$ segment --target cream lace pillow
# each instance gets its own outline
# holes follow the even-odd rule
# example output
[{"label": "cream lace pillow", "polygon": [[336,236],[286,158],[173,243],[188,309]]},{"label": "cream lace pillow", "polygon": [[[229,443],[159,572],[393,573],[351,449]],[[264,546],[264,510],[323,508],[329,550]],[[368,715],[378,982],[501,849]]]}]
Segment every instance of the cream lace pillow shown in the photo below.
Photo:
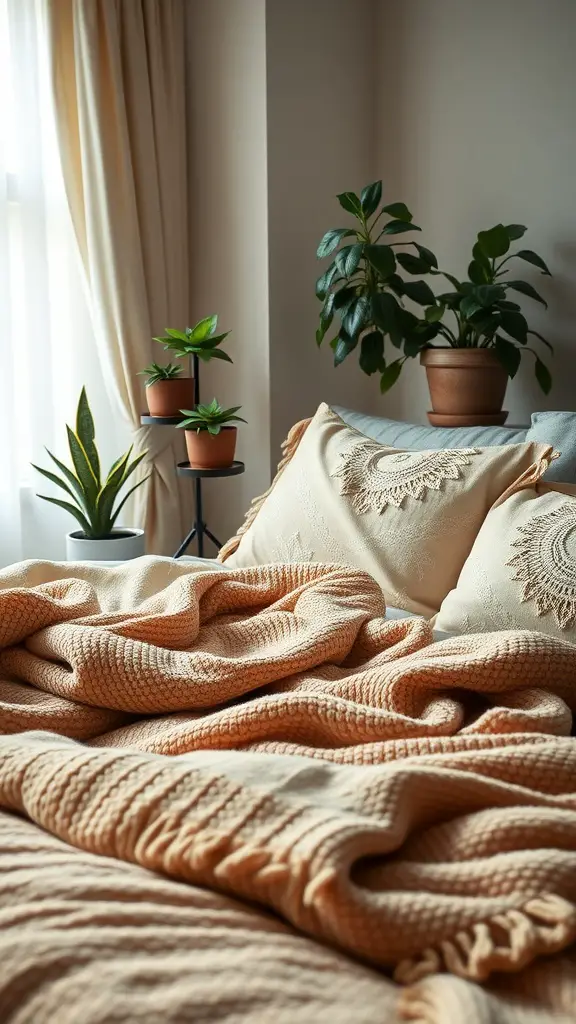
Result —
[{"label": "cream lace pillow", "polygon": [[301,437],[293,455],[285,465],[254,516],[250,515],[238,542],[228,542],[221,556],[230,568],[278,562],[315,561],[349,564],[368,571],[381,585],[387,604],[432,617],[455,584],[486,514],[497,499],[528,470],[534,480],[546,469],[553,449],[537,442],[498,447],[432,451],[404,452],[381,445],[347,425],[323,403],[307,428],[305,423],[292,429]]},{"label": "cream lace pillow", "polygon": [[576,487],[559,485],[553,487],[542,484],[515,494],[489,512],[460,575],[456,588],[448,594],[434,623],[438,629],[468,633],[508,629],[527,628],[576,642]]}]

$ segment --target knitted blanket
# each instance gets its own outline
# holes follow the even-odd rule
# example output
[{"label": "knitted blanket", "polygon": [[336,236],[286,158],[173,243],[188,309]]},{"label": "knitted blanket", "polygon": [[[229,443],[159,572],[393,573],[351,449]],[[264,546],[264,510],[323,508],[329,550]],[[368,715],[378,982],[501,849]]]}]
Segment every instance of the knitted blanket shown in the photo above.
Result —
[{"label": "knitted blanket", "polygon": [[[298,930],[354,955],[404,985],[397,1010],[403,1019],[437,1022],[491,1020],[492,1006],[502,1021],[570,1020],[576,1001],[576,965],[567,952],[576,938],[576,744],[569,734],[576,697],[576,647],[533,633],[498,633],[431,643],[430,627],[420,619],[386,622],[380,590],[366,574],[340,567],[297,565],[206,572],[145,558],[114,570],[30,562],[0,573],[0,847],[14,811],[41,828],[42,843],[56,843],[63,877],[103,854],[136,890],[149,869],[171,879],[177,906],[197,884],[273,910]],[[391,997],[392,984],[371,970],[355,979],[366,986],[365,1017],[331,991],[312,1019],[336,1019],[334,1005],[359,1020],[385,1020],[376,1000]],[[26,927],[30,879],[20,878],[18,904],[6,934]],[[0,1005],[29,1004],[29,988],[5,982],[0,969]],[[230,1015],[229,1020],[281,1020],[281,984],[260,1015]],[[11,1018],[20,1021],[66,1020],[43,1011],[50,1001],[40,992],[33,1012]],[[83,905],[83,928],[97,946],[102,914]],[[146,994],[135,992],[135,1017],[145,1020]],[[134,938],[117,928],[116,949],[130,948]],[[185,1015],[165,1009],[165,1020],[210,1019]],[[299,954],[283,951],[292,965],[308,956],[303,945]],[[327,950],[326,978],[340,969]],[[123,957],[113,958],[121,988]],[[85,1020],[113,1020],[113,1006],[99,1016]],[[0,885],[0,916],[7,904]],[[283,1009],[299,1020],[293,1003]],[[106,922],[120,913],[112,904]]]}]

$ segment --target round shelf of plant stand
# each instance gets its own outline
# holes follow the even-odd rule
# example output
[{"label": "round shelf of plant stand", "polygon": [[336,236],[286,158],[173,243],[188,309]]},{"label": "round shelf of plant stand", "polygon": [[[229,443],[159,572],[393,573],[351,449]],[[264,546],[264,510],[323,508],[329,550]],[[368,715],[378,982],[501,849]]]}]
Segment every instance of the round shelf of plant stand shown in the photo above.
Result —
[{"label": "round shelf of plant stand", "polygon": [[185,418],[182,416],[170,416],[164,417],[154,416],[147,414],[141,414],[140,419],[141,425],[176,426]]},{"label": "round shelf of plant stand", "polygon": [[230,467],[211,468],[207,468],[191,465],[188,461],[177,464],[177,469],[178,475],[185,476],[189,476],[197,479],[226,477],[238,475],[245,472],[245,463],[235,460]]}]

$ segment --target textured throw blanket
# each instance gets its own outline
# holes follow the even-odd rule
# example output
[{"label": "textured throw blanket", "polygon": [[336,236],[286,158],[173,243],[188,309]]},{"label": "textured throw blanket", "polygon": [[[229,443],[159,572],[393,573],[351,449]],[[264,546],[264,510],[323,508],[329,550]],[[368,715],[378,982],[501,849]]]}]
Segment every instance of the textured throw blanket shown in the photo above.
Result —
[{"label": "textured throw blanket", "polygon": [[[82,1020],[327,1020],[511,1023],[576,1020],[576,742],[569,736],[576,699],[576,647],[532,633],[500,633],[432,642],[429,626],[421,620],[385,621],[382,596],[370,576],[342,567],[299,565],[200,571],[151,558],[115,570],[28,562],[0,573],[0,980],[0,1004],[17,1024],[76,1021],[78,993],[94,992],[82,1005]],[[204,971],[219,979],[224,962],[252,974],[243,987],[216,980],[212,997],[183,952],[202,946]],[[372,966],[364,967],[296,934],[295,928]],[[275,911],[291,929],[245,903]]]}]

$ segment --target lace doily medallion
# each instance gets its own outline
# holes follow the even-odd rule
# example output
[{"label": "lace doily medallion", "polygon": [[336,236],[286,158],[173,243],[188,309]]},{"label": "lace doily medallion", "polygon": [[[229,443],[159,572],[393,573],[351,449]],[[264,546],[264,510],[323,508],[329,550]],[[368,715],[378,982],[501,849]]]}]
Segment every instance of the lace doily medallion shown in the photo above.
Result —
[{"label": "lace doily medallion", "polygon": [[511,578],[521,584],[523,602],[532,601],[535,605],[539,616],[552,612],[561,630],[576,625],[576,502],[566,502],[550,512],[533,518],[517,530],[519,536],[511,545],[518,552],[505,564],[515,570]]},{"label": "lace doily medallion", "polygon": [[389,505],[400,509],[408,496],[421,502],[429,490],[439,491],[445,481],[461,479],[463,468],[470,464],[471,458],[480,453],[476,448],[438,450],[433,452],[405,452],[389,455],[383,447],[375,441],[363,440],[341,454],[342,464],[332,475],[341,479],[341,494],[349,496],[357,513],[377,512],[382,514]]}]

